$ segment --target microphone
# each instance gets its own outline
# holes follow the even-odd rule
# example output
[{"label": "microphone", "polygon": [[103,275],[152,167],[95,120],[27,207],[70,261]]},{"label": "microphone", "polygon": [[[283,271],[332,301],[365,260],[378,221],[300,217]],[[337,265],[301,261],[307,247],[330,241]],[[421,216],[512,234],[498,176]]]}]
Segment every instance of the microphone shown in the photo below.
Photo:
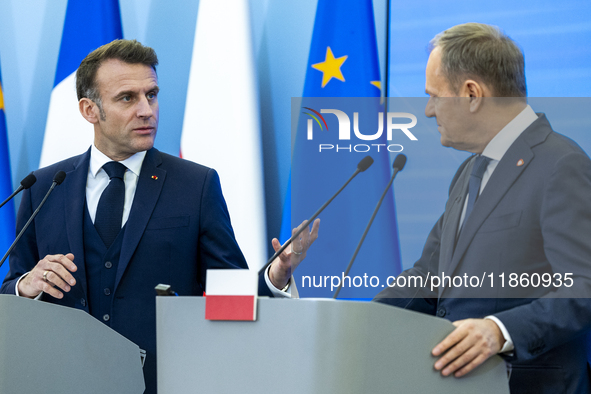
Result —
[{"label": "microphone", "polygon": [[36,182],[36,178],[32,171],[31,173],[24,178],[20,183],[20,186],[5,200],[0,204],[0,208],[3,206],[15,196],[23,190],[29,188]]},{"label": "microphone", "polygon": [[[390,180],[381,196],[381,197],[371,217],[353,255],[343,276],[343,277],[347,276],[367,235],[370,228],[384,199],[394,180],[398,172],[402,171],[407,161],[407,157],[403,154],[398,154],[395,159],[393,163],[393,173]],[[344,281],[341,281],[332,299],[336,299],[342,287]]]},{"label": "microphone", "polygon": [[66,176],[65,172],[60,170],[54,175],[53,182],[50,188],[41,202],[37,208],[33,213],[22,229],[19,233],[9,249],[4,256],[0,262],[0,267],[1,267],[12,251],[24,233],[38,213],[53,190],[56,186],[61,184],[64,180]]},{"label": "microphone", "polygon": [[307,220],[301,228],[277,251],[259,271],[259,275],[264,272],[269,265],[285,250],[287,246],[291,244],[295,238],[297,238],[304,230],[308,228],[309,224],[313,222],[316,218],[334,199],[350,182],[351,180],[361,172],[365,171],[373,164],[374,160],[370,156],[366,156],[359,162],[355,171],[342,187],[326,202],[317,210],[311,218]]},{"label": "microphone", "polygon": [[392,180],[393,180],[397,172],[402,171],[406,163],[407,159],[407,158],[404,154],[400,154],[398,155],[397,155],[393,163],[394,174],[392,178]]},{"label": "microphone", "polygon": [[65,172],[60,170],[54,176],[53,181],[56,185],[52,185],[50,189],[51,192],[55,186],[58,185],[59,185],[64,181],[66,177],[66,173]]}]

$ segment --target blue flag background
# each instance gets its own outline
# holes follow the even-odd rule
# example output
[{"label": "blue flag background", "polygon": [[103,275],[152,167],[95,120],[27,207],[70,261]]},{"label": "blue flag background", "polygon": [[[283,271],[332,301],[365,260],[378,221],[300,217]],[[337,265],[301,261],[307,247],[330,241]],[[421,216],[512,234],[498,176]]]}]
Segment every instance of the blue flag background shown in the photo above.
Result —
[{"label": "blue flag background", "polygon": [[118,0],[108,0],[97,2],[78,0],[69,0],[67,4],[59,53],[43,142],[39,166],[43,167],[86,151],[93,141],[93,126],[80,115],[78,109],[78,102],[75,86],[75,73],[83,59],[91,52],[99,47],[116,39],[122,38],[122,26]]},{"label": "blue flag background", "polygon": [[54,84],[55,86],[72,73],[79,67],[81,61],[93,50],[115,39],[123,38],[120,13],[118,0],[87,1],[83,0],[68,0],[66,14]]},{"label": "blue flag background", "polygon": [[[385,131],[378,140],[366,141],[358,140],[353,134],[350,140],[339,141],[339,124],[335,115],[326,113],[322,119],[313,110],[320,113],[322,109],[338,109],[347,112],[353,129],[353,112],[359,112],[359,129],[366,135],[377,133],[379,112],[385,112],[380,102],[380,79],[372,1],[354,1],[320,0],[318,4],[304,87],[304,99],[292,99],[292,124],[298,124],[293,152],[289,199],[291,203],[285,205],[282,233],[283,241],[290,235],[289,227],[296,226],[309,217],[329,198],[336,192],[355,170],[359,161],[369,153],[376,162],[367,172],[358,175],[321,215],[320,237],[294,275],[301,297],[331,297],[334,291],[334,279],[324,280],[326,276],[342,276],[380,196],[390,177],[390,159],[386,149],[364,153],[356,152],[349,147],[358,144],[387,144]],[[390,190],[348,277],[360,277],[349,286],[345,285],[339,295],[343,298],[373,298],[382,287],[388,276],[398,274],[401,269],[399,245],[393,195]],[[346,149],[319,152],[319,143],[332,144]],[[307,137],[308,119],[313,119],[314,134],[312,142]],[[370,285],[370,276],[377,276]]]},{"label": "blue flag background", "polygon": [[[1,70],[0,71],[0,201],[2,201],[12,193],[12,187],[10,165],[8,144],[2,85]],[[8,250],[15,237],[15,213],[13,200],[0,208],[0,249],[1,257]],[[0,278],[4,278],[8,272],[9,260],[8,259],[0,269]]]}]

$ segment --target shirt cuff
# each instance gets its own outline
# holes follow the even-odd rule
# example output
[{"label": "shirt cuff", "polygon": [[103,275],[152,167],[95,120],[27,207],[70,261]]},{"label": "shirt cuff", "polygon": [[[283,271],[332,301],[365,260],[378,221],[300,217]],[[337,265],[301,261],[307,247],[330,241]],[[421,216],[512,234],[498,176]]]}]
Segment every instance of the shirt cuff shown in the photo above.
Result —
[{"label": "shirt cuff", "polygon": [[[17,281],[15,288],[15,293],[17,297],[20,297],[18,286],[20,282],[25,276],[29,274],[30,271],[21,276]],[[42,292],[33,299],[38,300],[42,297],[43,292]]]},{"label": "shirt cuff", "polygon": [[[264,274],[265,281],[267,285],[274,297],[281,298],[292,298],[292,289],[294,281],[293,275],[290,279],[289,285],[286,291],[282,291],[276,288],[271,281],[269,276],[270,264],[265,271]],[[294,298],[298,296],[294,295]]]},{"label": "shirt cuff", "polygon": [[508,331],[504,325],[497,317],[490,315],[491,316],[487,316],[483,319],[493,320],[491,321],[495,322],[501,331],[503,336],[505,340],[505,342],[503,346],[498,353],[506,353],[510,352],[514,350],[514,344]]}]

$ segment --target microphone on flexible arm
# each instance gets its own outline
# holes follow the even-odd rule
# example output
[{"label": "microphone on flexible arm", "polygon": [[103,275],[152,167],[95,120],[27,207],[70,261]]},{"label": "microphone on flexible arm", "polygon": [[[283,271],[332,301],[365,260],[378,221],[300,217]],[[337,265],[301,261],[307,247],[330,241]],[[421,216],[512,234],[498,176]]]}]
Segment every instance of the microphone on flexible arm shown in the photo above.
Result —
[{"label": "microphone on flexible arm", "polygon": [[0,262],[0,267],[1,267],[16,245],[24,233],[38,213],[51,193],[55,187],[63,182],[66,177],[66,172],[59,170],[55,175],[53,179],[53,183],[43,199],[37,208],[33,213],[22,229],[19,233],[9,249],[4,256]]},{"label": "microphone on flexible arm", "polygon": [[[363,243],[382,203],[394,180],[398,172],[402,171],[407,161],[407,157],[403,154],[398,154],[395,159],[393,163],[393,173],[390,180],[381,196],[361,238],[353,255],[343,276],[343,278],[347,276],[352,266]],[[341,281],[332,299],[336,299],[343,285],[343,281]]]},{"label": "microphone on flexible arm", "polygon": [[358,163],[357,168],[351,176],[339,190],[314,213],[314,215],[306,221],[302,227],[287,241],[284,244],[268,261],[259,271],[259,275],[264,272],[267,268],[293,241],[296,238],[306,229],[333,200],[350,182],[351,180],[361,172],[365,171],[373,164],[374,160],[370,156],[366,156]]},{"label": "microphone on flexible arm", "polygon": [[36,182],[36,178],[32,171],[31,173],[24,178],[20,183],[20,186],[5,200],[0,204],[0,208],[3,206],[15,196],[23,190],[29,188]]}]

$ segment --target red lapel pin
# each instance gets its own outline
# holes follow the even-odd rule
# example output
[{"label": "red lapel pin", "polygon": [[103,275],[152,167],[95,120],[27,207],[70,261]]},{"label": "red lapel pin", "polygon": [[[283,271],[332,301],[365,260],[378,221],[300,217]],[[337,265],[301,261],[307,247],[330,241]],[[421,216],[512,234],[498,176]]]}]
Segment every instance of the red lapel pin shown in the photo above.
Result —
[{"label": "red lapel pin", "polygon": [[158,177],[154,175],[150,177],[153,179],[156,180],[158,179]]},{"label": "red lapel pin", "polygon": [[519,167],[519,166],[523,166],[524,165],[524,161],[523,159],[519,159],[516,165]]}]

